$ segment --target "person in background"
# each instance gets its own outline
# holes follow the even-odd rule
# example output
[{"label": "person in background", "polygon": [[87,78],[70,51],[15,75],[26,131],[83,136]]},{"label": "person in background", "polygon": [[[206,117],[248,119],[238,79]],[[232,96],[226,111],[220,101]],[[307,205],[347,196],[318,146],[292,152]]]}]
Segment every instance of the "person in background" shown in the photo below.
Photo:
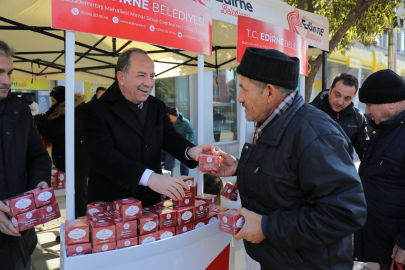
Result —
[{"label": "person in background", "polygon": [[330,89],[319,93],[318,96],[309,104],[323,111],[339,124],[349,138],[361,161],[369,141],[369,138],[367,132],[367,122],[366,118],[358,108],[354,107],[353,100],[358,90],[358,79],[352,75],[345,73],[340,73],[334,80]]},{"label": "person in background", "polygon": [[33,100],[33,96],[31,94],[26,93],[22,94],[22,97],[21,97],[25,104],[27,104],[30,108],[32,115],[34,116],[38,114],[39,114],[39,105]]},{"label": "person in background", "polygon": [[104,94],[107,89],[103,87],[98,87],[96,90],[96,92],[92,99],[92,100],[94,99],[98,99]]},{"label": "person in background", "polygon": [[[177,132],[185,138],[190,142],[192,143],[194,140],[195,136],[195,132],[189,121],[181,115],[176,107],[170,109],[168,113],[171,121],[172,121]],[[165,158],[165,162],[164,169],[167,170],[171,171],[171,176],[173,176],[173,169],[175,161],[174,157],[168,153],[167,153]],[[188,176],[189,172],[189,168],[182,162],[181,161],[180,169],[180,173],[183,177],[183,175]]]},{"label": "person in background", "polygon": [[[43,138],[50,138],[52,149],[52,160],[57,169],[66,173],[65,164],[66,159],[65,154],[65,86],[57,86],[52,90],[50,94],[52,102],[52,106],[45,114],[41,114],[34,117],[36,123],[40,134]],[[75,121],[74,125],[75,137],[75,218],[87,215],[86,214],[87,196],[87,181],[89,170],[89,160],[85,146],[83,131],[82,111],[86,98],[84,94],[78,93],[75,96]]]},{"label": "person in background", "polygon": [[367,105],[364,113],[372,115],[370,123],[373,129],[369,143],[359,168],[359,173],[364,189],[367,205],[367,221],[364,227],[354,234],[354,261],[375,262],[380,263],[380,270],[389,270],[393,258],[399,263],[404,263],[405,257],[405,84],[404,79],[391,70],[387,69],[372,73],[364,82],[359,91],[359,100]]},{"label": "person in background", "polygon": [[50,186],[51,174],[51,160],[43,144],[39,135],[29,108],[21,99],[15,99],[9,98],[11,84],[11,75],[13,71],[13,62],[12,58],[14,51],[4,42],[0,40],[0,152],[0,269],[5,270],[31,270],[31,257],[37,244],[37,237],[34,228],[19,232],[12,224],[7,215],[11,209],[2,202],[5,199],[13,197],[26,191],[36,188],[46,188]]}]

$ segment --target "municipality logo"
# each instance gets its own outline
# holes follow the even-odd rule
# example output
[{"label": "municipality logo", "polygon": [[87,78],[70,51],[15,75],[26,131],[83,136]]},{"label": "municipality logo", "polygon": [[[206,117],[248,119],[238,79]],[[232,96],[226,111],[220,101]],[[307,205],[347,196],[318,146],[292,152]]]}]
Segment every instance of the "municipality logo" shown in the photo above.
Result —
[{"label": "municipality logo", "polygon": [[293,33],[299,34],[299,33],[296,27],[298,27],[302,28],[303,26],[299,19],[299,10],[295,8],[293,9],[295,10],[287,14],[287,20],[289,25],[290,31],[295,32]]}]

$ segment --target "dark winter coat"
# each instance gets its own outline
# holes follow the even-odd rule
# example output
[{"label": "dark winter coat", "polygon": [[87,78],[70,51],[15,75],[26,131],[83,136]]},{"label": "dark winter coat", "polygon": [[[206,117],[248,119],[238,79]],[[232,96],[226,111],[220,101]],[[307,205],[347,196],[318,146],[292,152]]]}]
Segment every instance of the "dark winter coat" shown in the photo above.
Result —
[{"label": "dark winter coat", "polygon": [[321,110],[330,116],[334,120],[339,124],[349,138],[359,157],[361,160],[369,141],[367,133],[367,121],[365,117],[361,112],[361,111],[354,107],[353,101],[347,108],[338,113],[332,110],[329,101],[329,96],[328,91],[324,91],[318,94],[318,95],[310,104]]},{"label": "dark winter coat", "polygon": [[255,145],[245,143],[237,171],[237,181],[243,207],[263,216],[262,229],[266,239],[257,244],[244,241],[247,253],[262,265],[262,269],[280,270],[299,269],[313,270],[318,269],[351,270],[353,266],[352,253],[352,233],[364,225],[366,217],[366,204],[360,179],[351,158],[352,147],[349,140],[335,121],[317,109],[305,103],[302,97],[298,94],[286,112],[269,123]]},{"label": "dark winter coat", "polygon": [[[78,217],[86,214],[86,204],[87,200],[86,196],[87,192],[87,180],[89,172],[89,160],[85,146],[83,132],[83,109],[86,99],[85,95],[78,93],[75,96],[75,118],[74,122],[75,144],[75,188],[76,192],[75,197],[75,216]],[[34,117],[39,132],[42,137],[50,139],[52,146],[52,159],[54,164],[59,171],[66,172],[65,131],[65,101],[50,108],[50,110],[45,114],[38,115]]]},{"label": "dark winter coat", "polygon": [[398,244],[401,248],[405,250],[405,111],[404,111],[392,120],[384,121],[377,126],[373,120],[370,121],[373,129],[369,144],[359,168],[359,172],[363,185],[368,207],[368,216],[366,224],[361,230],[355,233],[355,239],[354,256],[355,260],[367,262],[377,262],[389,265],[392,261],[391,256],[395,244]]},{"label": "dark winter coat", "polygon": [[[40,182],[45,181],[50,187],[51,171],[51,160],[48,153],[45,148],[39,135],[29,107],[23,103],[20,99],[8,99],[8,103],[6,108],[2,115],[1,134],[2,140],[0,149],[3,151],[8,189],[4,192],[0,192],[1,195],[0,200],[12,197],[25,191],[35,188]],[[19,252],[25,266],[37,245],[37,239],[35,231],[33,228],[21,232],[22,237],[16,237],[7,235],[0,232],[0,269],[8,270],[15,269],[12,253],[15,247]]]},{"label": "dark winter coat", "polygon": [[149,169],[157,173],[161,174],[160,154],[162,149],[166,151],[191,168],[195,168],[198,162],[185,160],[185,148],[194,146],[176,131],[167,113],[165,104],[160,100],[152,96],[148,97],[146,117],[143,128],[128,105],[116,81],[99,99],[88,102],[83,109],[84,121],[84,133],[91,164],[88,191],[89,202],[97,200],[110,201],[131,197],[141,200],[144,205],[151,205],[160,201],[160,195],[149,188],[138,184],[145,170]]},{"label": "dark winter coat", "polygon": [[195,137],[195,133],[194,129],[191,125],[189,121],[190,120],[185,119],[182,115],[179,115],[178,120],[174,124],[176,131],[188,140],[188,141],[193,142]]}]

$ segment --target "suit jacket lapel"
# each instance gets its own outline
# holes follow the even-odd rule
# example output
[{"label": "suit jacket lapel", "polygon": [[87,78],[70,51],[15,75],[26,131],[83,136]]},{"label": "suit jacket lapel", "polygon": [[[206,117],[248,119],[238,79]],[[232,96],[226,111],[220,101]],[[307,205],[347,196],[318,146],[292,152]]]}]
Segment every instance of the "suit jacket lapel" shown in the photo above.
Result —
[{"label": "suit jacket lapel", "polygon": [[[17,121],[21,114],[22,108],[21,103],[22,105],[22,101],[17,102],[19,103],[12,101],[14,100],[9,100],[2,117],[2,132],[4,151],[5,149],[4,154],[6,156],[10,147],[12,138],[17,136],[18,135],[13,133],[15,132],[14,127],[17,122]],[[13,105],[16,104],[16,106]]]},{"label": "suit jacket lapel", "polygon": [[143,134],[145,139],[149,138],[150,133],[153,131],[155,126],[157,114],[157,108],[158,108],[156,104],[149,101],[148,103],[145,121],[144,126]]},{"label": "suit jacket lapel", "polygon": [[142,137],[142,128],[140,124],[138,119],[135,116],[126,103],[126,101],[122,99],[121,99],[115,103],[111,108],[111,110],[125,122],[141,137]]}]

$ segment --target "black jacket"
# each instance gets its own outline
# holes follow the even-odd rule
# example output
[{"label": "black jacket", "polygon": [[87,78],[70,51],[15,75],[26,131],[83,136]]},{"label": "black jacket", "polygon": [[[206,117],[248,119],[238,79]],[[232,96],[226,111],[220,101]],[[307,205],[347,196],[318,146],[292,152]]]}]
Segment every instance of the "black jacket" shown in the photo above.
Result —
[{"label": "black jacket", "polygon": [[405,111],[404,111],[392,120],[384,121],[377,126],[374,121],[370,121],[373,128],[369,144],[359,168],[359,172],[364,188],[368,209],[367,208],[368,216],[366,224],[361,230],[355,233],[354,252],[354,256],[355,260],[367,262],[377,262],[389,265],[392,261],[391,256],[395,243],[405,250]]},{"label": "black jacket", "polygon": [[[50,187],[51,171],[51,160],[48,153],[45,148],[39,135],[33,119],[30,108],[19,99],[8,99],[8,104],[2,116],[1,134],[2,140],[0,149],[3,151],[8,189],[7,192],[0,192],[1,196],[0,201],[36,187],[40,182],[46,181]],[[37,240],[34,228],[21,232],[22,237],[16,237],[7,235],[0,232],[0,267],[2,270],[15,269],[12,252],[15,247],[19,251],[23,262],[26,265],[36,246]]]},{"label": "black jacket", "polygon": [[295,269],[340,269],[351,270],[353,266],[352,253],[352,233],[364,225],[366,218],[366,204],[360,179],[351,158],[352,148],[350,142],[337,123],[315,108],[305,103],[302,97],[297,94],[292,105],[280,116],[272,120],[265,129],[255,145],[245,143],[237,171],[237,181],[243,207],[263,216],[262,229],[266,239],[257,244],[244,241],[247,253],[262,265],[262,269],[282,270]]},{"label": "black jacket", "polygon": [[84,134],[91,165],[89,178],[88,197],[89,202],[97,200],[110,201],[130,197],[134,197],[142,201],[143,205],[151,205],[160,201],[160,195],[149,188],[138,184],[145,170],[148,169],[161,174],[160,154],[162,149],[166,151],[191,168],[195,168],[198,162],[185,160],[185,148],[195,146],[176,131],[167,113],[165,104],[160,100],[152,96],[148,98],[146,117],[143,128],[129,107],[125,98],[122,94],[116,81],[99,99],[88,102],[83,109],[84,121]]},{"label": "black jacket", "polygon": [[359,157],[361,160],[366,148],[368,144],[367,125],[367,121],[365,117],[361,112],[361,111],[354,107],[353,102],[345,109],[338,113],[332,110],[328,100],[329,96],[328,91],[323,91],[309,104],[312,105],[326,113],[334,120],[339,124],[349,138]]}]

